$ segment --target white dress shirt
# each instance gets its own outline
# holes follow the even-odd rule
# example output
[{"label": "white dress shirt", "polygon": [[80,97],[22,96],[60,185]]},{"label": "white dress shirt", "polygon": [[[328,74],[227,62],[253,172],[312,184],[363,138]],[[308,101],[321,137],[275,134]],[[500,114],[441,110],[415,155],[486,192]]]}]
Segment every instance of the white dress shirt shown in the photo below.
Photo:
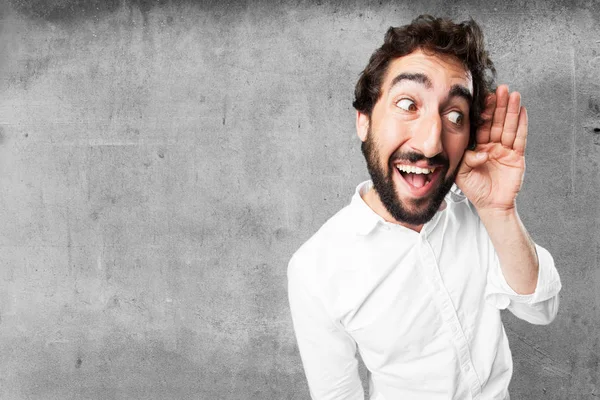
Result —
[{"label": "white dress shirt", "polygon": [[556,315],[561,282],[549,252],[536,244],[539,263],[539,275],[535,292],[530,295],[519,295],[512,290],[503,277],[492,243],[472,204],[454,188],[446,197],[445,206],[418,233],[397,224],[385,222],[360,197],[370,189],[371,182],[367,181],[358,186],[350,204],[334,216],[293,255],[288,268],[289,299],[295,332],[312,399],[365,399],[358,373],[356,354],[357,348],[369,372],[370,400],[508,399],[508,387],[512,373],[512,358],[499,310],[507,308],[518,317],[535,324],[548,324]]}]

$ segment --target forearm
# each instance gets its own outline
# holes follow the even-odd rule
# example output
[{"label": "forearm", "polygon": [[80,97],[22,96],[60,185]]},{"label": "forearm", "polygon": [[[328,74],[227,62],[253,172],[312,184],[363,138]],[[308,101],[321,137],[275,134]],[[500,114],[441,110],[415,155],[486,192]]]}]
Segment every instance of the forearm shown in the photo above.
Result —
[{"label": "forearm", "polygon": [[521,221],[515,208],[508,211],[479,211],[480,217],[488,233],[498,257],[505,280],[514,291],[519,294],[530,294],[535,291],[538,279],[539,264],[534,244]]}]

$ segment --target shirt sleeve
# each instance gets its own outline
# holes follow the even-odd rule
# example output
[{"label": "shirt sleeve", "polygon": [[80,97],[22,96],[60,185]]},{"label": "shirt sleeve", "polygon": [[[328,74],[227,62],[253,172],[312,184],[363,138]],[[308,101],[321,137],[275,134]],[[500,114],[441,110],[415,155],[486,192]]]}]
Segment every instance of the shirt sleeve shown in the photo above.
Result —
[{"label": "shirt sleeve", "polygon": [[535,244],[539,264],[538,281],[534,293],[527,295],[517,294],[507,283],[501,270],[499,261],[496,252],[491,249],[487,284],[485,298],[499,309],[508,309],[517,317],[533,324],[543,325],[552,322],[558,312],[559,300],[558,294],[561,289],[561,282],[551,254],[544,248]]},{"label": "shirt sleeve", "polygon": [[319,296],[317,289],[318,285],[308,272],[312,266],[300,261],[295,255],[288,266],[288,293],[291,312],[295,333],[312,400],[364,400],[364,393],[358,373],[358,362],[356,358],[356,344],[340,324],[333,321],[327,311],[324,303],[324,299]]}]

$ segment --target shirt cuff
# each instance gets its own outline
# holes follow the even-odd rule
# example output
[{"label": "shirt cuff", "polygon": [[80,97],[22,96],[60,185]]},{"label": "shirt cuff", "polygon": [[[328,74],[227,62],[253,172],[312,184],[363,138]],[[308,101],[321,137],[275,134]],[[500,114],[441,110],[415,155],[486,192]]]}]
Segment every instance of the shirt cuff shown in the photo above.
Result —
[{"label": "shirt cuff", "polygon": [[538,275],[538,279],[534,293],[525,295],[519,294],[514,291],[507,282],[503,274],[497,257],[488,274],[488,283],[485,295],[486,300],[490,302],[500,309],[506,309],[512,302],[531,305],[545,301],[557,295],[561,288],[561,284],[560,279],[555,267],[553,258],[547,250],[536,244],[535,247],[537,254],[539,266]]}]

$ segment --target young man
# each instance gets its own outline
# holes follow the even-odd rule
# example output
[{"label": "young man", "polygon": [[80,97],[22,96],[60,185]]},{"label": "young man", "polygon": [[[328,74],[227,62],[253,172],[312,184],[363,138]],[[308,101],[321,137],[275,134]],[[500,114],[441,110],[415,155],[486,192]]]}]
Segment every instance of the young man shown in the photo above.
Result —
[{"label": "young man", "polygon": [[499,311],[507,308],[518,317],[535,324],[551,323],[557,312],[560,280],[549,252],[533,243],[518,216],[515,201],[522,182],[525,167],[524,156],[527,132],[527,113],[517,92],[510,93],[505,85],[492,92],[495,69],[483,47],[483,35],[474,20],[458,23],[422,15],[409,25],[388,30],[383,46],[375,51],[356,85],[354,106],[357,110],[356,126],[372,181],[360,183],[350,204],[335,215],[293,255],[288,271],[290,305],[298,344],[313,399],[364,399],[363,391],[357,370],[357,349],[369,371],[370,400],[423,399],[509,399],[508,387],[512,372],[512,358]]}]

